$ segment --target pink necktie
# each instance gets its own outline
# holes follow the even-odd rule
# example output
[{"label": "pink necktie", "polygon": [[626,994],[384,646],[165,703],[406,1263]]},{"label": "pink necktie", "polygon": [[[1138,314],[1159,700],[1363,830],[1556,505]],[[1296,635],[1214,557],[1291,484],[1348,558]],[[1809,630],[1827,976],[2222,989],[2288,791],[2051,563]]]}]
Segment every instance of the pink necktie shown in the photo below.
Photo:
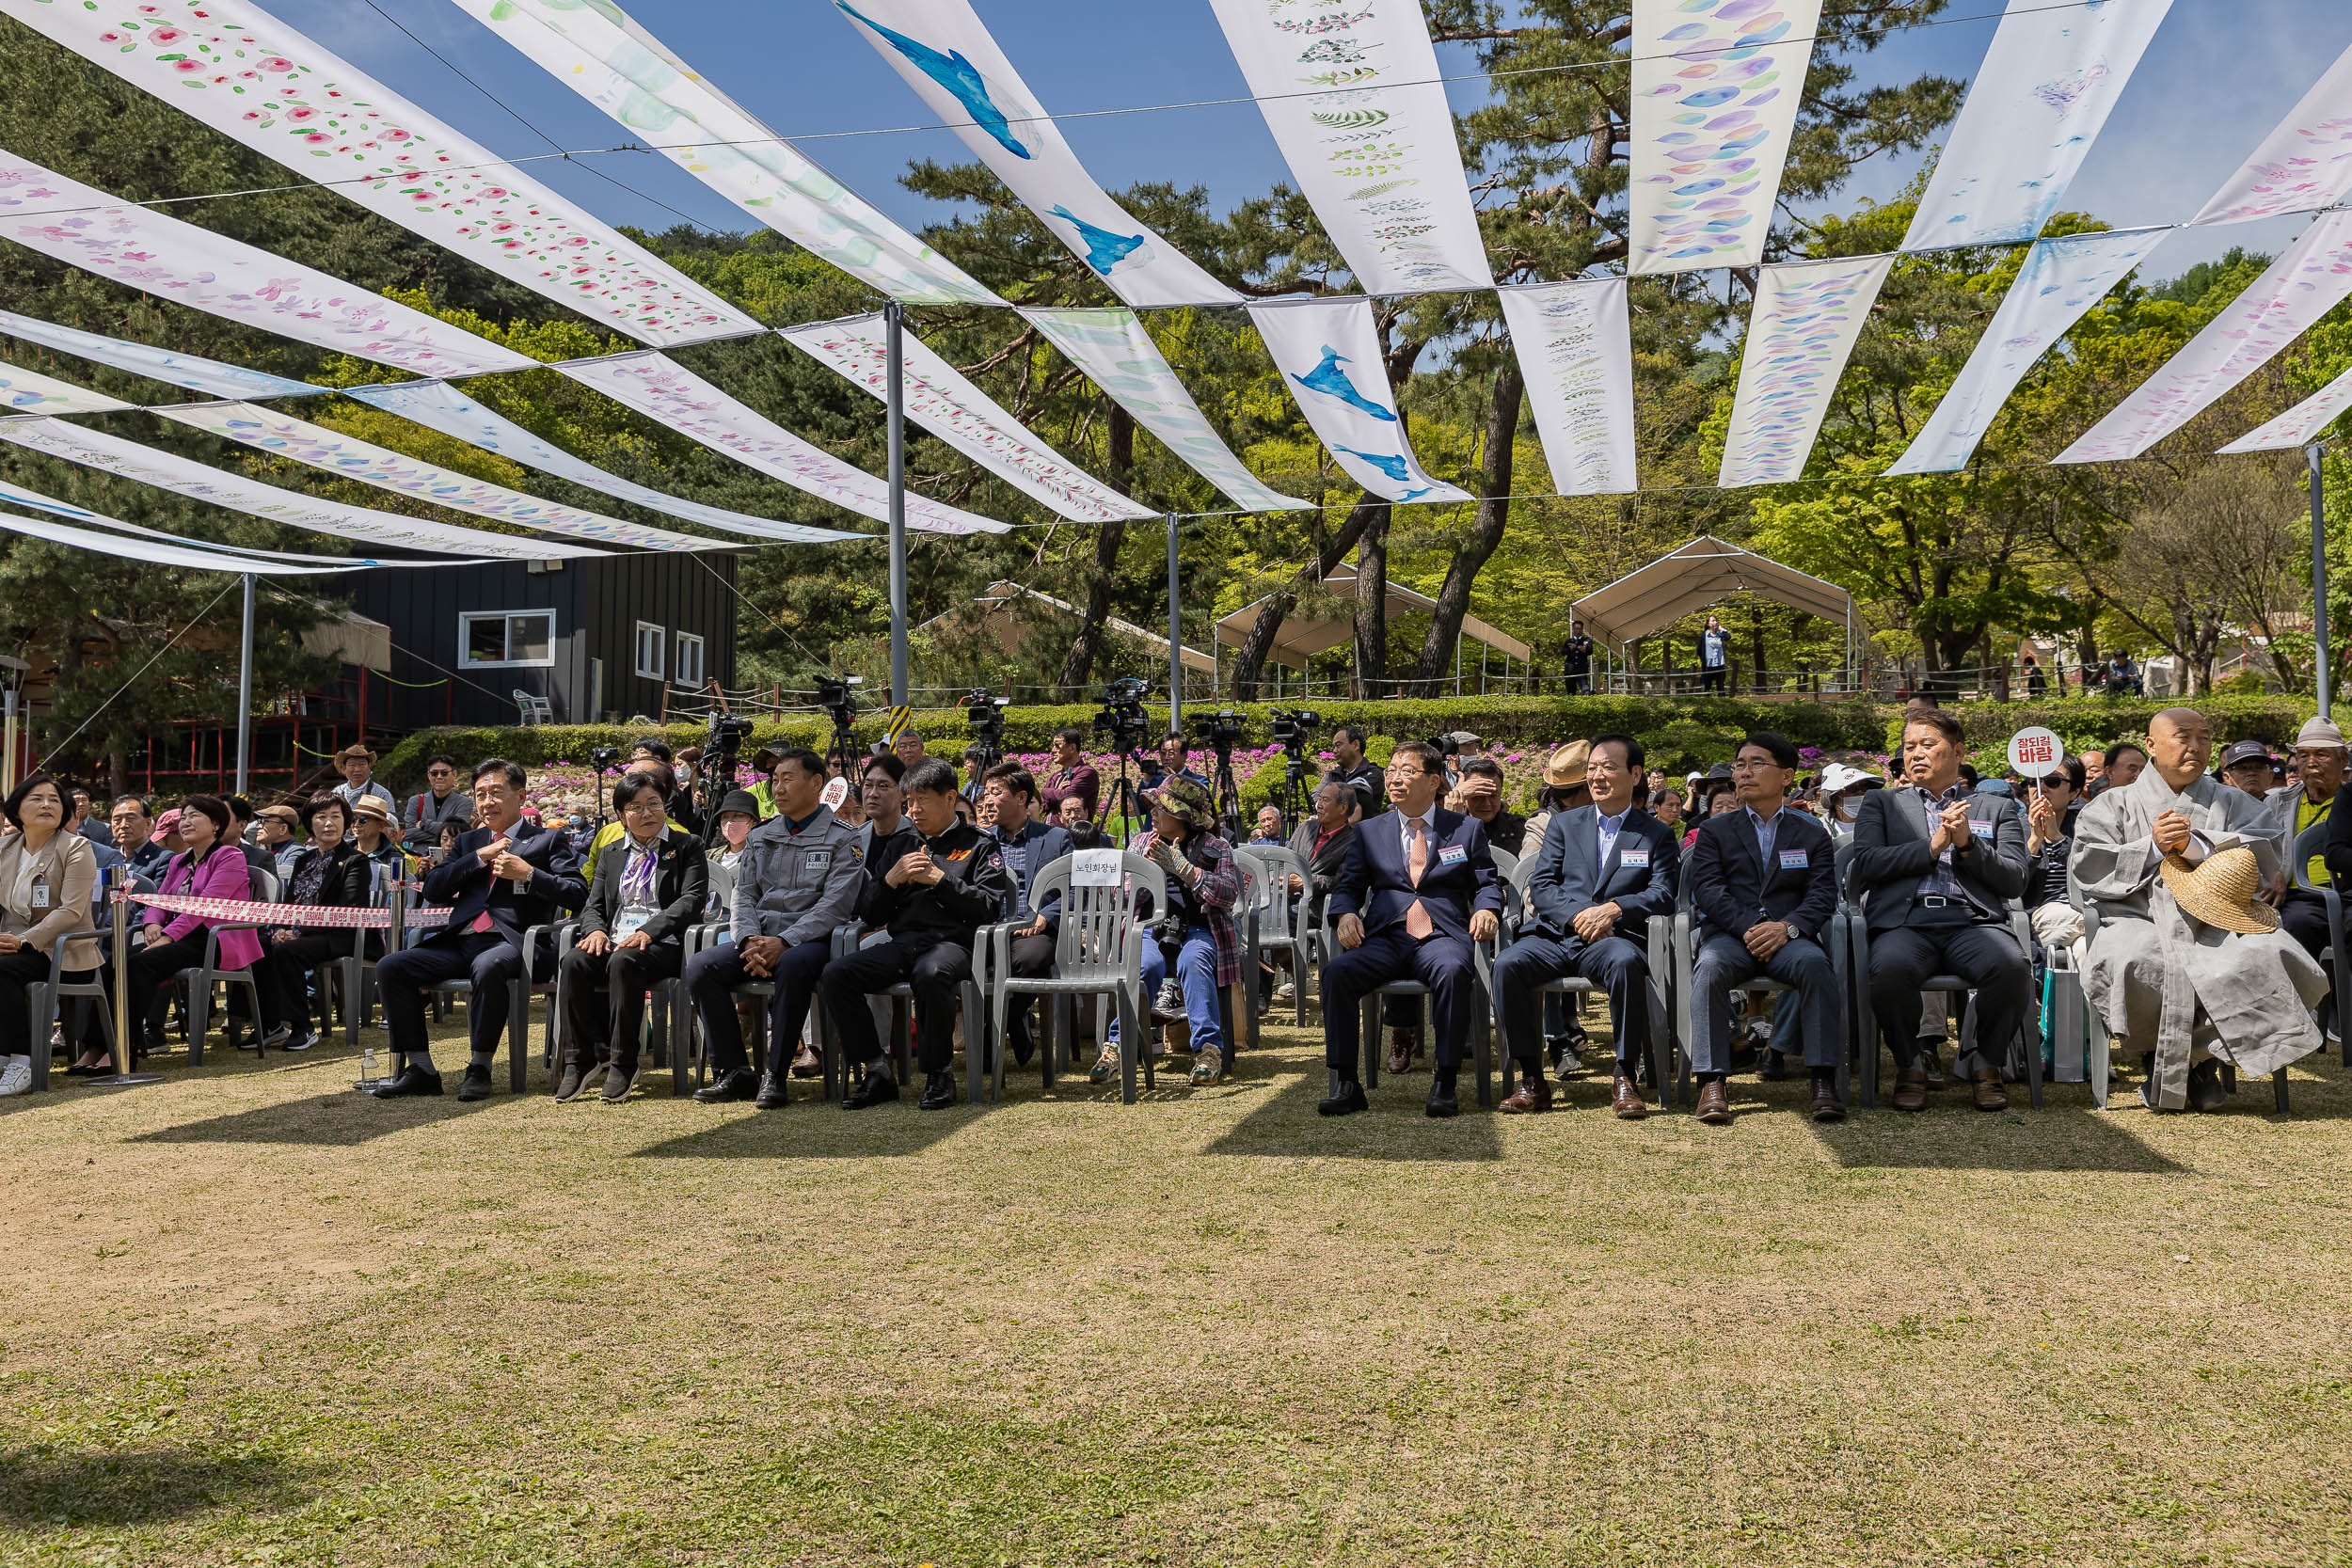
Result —
[{"label": "pink necktie", "polygon": [[[1428,863],[1427,823],[1417,816],[1408,822],[1412,837],[1407,872],[1416,888],[1422,879]],[[1408,909],[1406,921],[1406,933],[1416,941],[1426,939],[1434,933],[1434,925],[1422,903],[1417,898]]]}]

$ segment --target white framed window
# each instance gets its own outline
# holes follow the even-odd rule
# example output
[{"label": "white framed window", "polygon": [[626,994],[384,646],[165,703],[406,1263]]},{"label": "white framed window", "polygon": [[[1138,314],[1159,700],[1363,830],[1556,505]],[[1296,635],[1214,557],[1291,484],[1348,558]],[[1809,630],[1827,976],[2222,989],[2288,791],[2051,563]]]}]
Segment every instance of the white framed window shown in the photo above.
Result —
[{"label": "white framed window", "polygon": [[640,621],[635,626],[635,672],[638,676],[657,680],[665,679],[666,631],[662,626]]},{"label": "white framed window", "polygon": [[555,662],[553,654],[555,613],[552,610],[461,612],[459,631],[459,656],[461,668],[480,669],[496,668],[551,667]]},{"label": "white framed window", "polygon": [[673,665],[673,679],[678,686],[699,688],[705,679],[704,668],[705,640],[701,636],[681,632],[676,635],[675,658]]}]

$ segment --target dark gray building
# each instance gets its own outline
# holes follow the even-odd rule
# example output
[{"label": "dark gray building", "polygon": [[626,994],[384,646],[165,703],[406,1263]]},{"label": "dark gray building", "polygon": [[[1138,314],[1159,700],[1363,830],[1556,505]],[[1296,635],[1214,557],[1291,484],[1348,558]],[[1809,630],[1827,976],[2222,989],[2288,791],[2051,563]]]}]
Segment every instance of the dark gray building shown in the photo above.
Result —
[{"label": "dark gray building", "polygon": [[405,732],[437,724],[502,725],[516,723],[524,697],[544,701],[549,722],[579,723],[663,713],[665,684],[675,703],[684,690],[734,682],[737,557],[715,552],[642,553],[541,562],[499,562],[434,570],[374,570],[331,579],[332,590],[349,594],[353,611],[390,627],[391,679],[371,682],[368,728]]}]

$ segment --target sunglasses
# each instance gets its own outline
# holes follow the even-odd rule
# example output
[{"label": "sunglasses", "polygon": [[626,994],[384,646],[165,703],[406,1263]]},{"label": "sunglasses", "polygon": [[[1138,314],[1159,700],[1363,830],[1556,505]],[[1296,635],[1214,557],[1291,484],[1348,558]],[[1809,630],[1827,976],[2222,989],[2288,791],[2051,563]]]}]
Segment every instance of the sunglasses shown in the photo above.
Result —
[{"label": "sunglasses", "polygon": [[2071,781],[2061,775],[2049,775],[2039,781],[2039,787],[2044,790],[2053,790],[2071,786]]}]

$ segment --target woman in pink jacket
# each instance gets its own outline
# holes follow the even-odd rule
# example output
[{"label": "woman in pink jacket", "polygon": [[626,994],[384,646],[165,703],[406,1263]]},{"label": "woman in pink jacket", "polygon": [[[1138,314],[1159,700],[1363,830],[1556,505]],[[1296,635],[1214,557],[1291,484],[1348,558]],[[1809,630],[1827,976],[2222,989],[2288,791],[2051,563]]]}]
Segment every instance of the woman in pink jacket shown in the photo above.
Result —
[{"label": "woman in pink jacket", "polygon": [[[158,890],[161,894],[246,902],[252,897],[247,860],[230,834],[231,816],[228,804],[217,798],[200,795],[188,798],[180,809],[181,833],[186,848],[168,863]],[[146,1037],[145,1050],[161,1050],[162,987],[169,976],[203,963],[206,927],[225,924],[219,919],[149,909],[142,911],[146,942],[130,958],[127,990],[130,1014]],[[219,934],[217,963],[226,970],[246,969],[262,956],[257,933],[242,928]]]}]

